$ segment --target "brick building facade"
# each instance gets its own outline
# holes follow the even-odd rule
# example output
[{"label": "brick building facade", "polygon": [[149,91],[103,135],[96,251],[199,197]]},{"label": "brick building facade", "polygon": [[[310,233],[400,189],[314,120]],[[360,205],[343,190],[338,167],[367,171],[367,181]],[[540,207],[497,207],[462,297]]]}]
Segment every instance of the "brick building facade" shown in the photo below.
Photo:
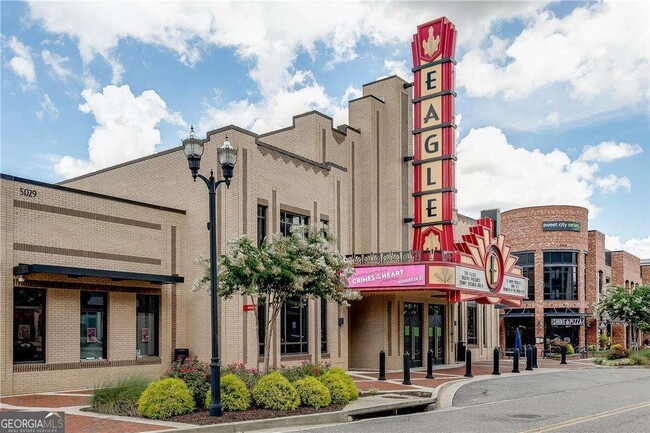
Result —
[{"label": "brick building facade", "polygon": [[524,269],[524,275],[529,278],[529,295],[521,307],[503,310],[500,319],[500,343],[502,347],[512,347],[515,329],[520,329],[523,344],[535,344],[539,350],[547,350],[549,340],[558,337],[570,341],[574,347],[581,348],[591,345],[598,345],[600,335],[610,335],[613,344],[631,345],[630,335],[624,324],[605,322],[596,317],[594,308],[609,285],[631,288],[638,287],[641,281],[640,259],[625,251],[608,251],[605,247],[605,235],[597,230],[588,230],[588,210],[582,207],[570,206],[542,206],[516,209],[502,213],[503,231],[507,233],[516,255],[520,257],[518,262]]},{"label": "brick building facade", "polygon": [[[86,388],[133,372],[155,379],[169,367],[175,348],[186,348],[207,362],[210,354],[210,294],[191,289],[204,270],[194,262],[198,255],[208,256],[208,201],[205,186],[193,182],[182,148],[178,147],[52,185],[6,175],[2,176],[2,298],[0,384],[3,394]],[[410,85],[396,75],[363,86],[363,96],[349,102],[349,125],[334,127],[330,117],[315,111],[295,116],[289,127],[259,135],[232,125],[207,132],[201,170],[218,169],[216,150],[227,137],[238,149],[238,160],[230,189],[220,188],[217,194],[218,253],[226,252],[228,239],[244,234],[260,239],[296,223],[327,223],[338,239],[338,247],[343,254],[409,250],[413,232],[407,218],[413,215],[413,166],[405,160],[412,150]],[[364,347],[382,348],[388,353],[388,368],[399,368],[405,343],[404,320],[418,308],[422,330],[420,352],[425,353],[433,344],[424,331],[428,322],[441,343],[439,362],[455,363],[457,342],[471,340],[475,358],[487,358],[498,340],[498,317],[493,305],[469,304],[414,292],[407,294],[368,295],[348,309],[312,298],[299,312],[300,345],[278,338],[270,349],[272,366],[326,360],[339,367],[376,367],[379,349],[364,351]],[[235,297],[219,304],[221,365],[238,362],[257,368],[262,362],[254,313],[244,310],[245,299]],[[459,237],[475,220],[458,216]],[[281,320],[292,320],[287,312]]]}]

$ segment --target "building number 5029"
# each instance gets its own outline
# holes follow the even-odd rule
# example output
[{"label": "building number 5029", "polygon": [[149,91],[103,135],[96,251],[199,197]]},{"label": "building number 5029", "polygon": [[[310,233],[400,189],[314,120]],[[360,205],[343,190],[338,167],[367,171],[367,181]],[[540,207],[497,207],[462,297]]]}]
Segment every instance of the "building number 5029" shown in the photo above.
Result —
[{"label": "building number 5029", "polygon": [[37,196],[37,191],[35,190],[24,188],[20,188],[20,195],[23,196],[32,198]]}]

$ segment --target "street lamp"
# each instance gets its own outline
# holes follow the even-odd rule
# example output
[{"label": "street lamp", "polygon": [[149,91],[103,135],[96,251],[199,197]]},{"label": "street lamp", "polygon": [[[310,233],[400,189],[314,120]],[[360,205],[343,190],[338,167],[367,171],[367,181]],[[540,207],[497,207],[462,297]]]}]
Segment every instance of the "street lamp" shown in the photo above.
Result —
[{"label": "street lamp", "polygon": [[229,142],[227,136],[223,144],[218,150],[218,157],[222,170],[223,179],[217,181],[213,175],[212,169],[209,178],[199,174],[200,162],[204,149],[204,141],[197,137],[192,126],[189,135],[182,143],[194,181],[199,177],[204,181],[209,191],[209,220],[210,242],[210,284],[211,306],[211,360],[210,364],[211,374],[211,403],[209,409],[210,416],[222,416],[220,385],[220,365],[218,345],[218,319],[217,315],[218,301],[217,291],[216,224],[216,191],[219,184],[224,183],[229,188],[237,157],[237,150]]}]

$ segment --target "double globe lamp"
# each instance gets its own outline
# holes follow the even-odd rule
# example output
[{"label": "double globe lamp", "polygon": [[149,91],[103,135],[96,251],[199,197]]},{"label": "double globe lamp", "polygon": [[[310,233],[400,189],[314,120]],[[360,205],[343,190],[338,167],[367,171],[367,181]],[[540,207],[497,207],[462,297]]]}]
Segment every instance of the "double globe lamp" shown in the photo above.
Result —
[{"label": "double globe lamp", "polygon": [[218,159],[222,169],[223,180],[216,180],[211,169],[209,179],[199,173],[201,158],[203,154],[205,141],[198,138],[192,126],[189,136],[181,142],[188,161],[190,171],[194,180],[198,177],[204,181],[209,191],[209,224],[210,250],[210,284],[211,306],[211,360],[210,364],[211,378],[211,403],[209,407],[209,416],[222,416],[220,385],[220,366],[218,342],[218,313],[216,232],[216,192],[218,185],[224,182],[228,188],[232,179],[237,158],[237,151],[228,140],[227,134],[224,143],[217,149]]}]

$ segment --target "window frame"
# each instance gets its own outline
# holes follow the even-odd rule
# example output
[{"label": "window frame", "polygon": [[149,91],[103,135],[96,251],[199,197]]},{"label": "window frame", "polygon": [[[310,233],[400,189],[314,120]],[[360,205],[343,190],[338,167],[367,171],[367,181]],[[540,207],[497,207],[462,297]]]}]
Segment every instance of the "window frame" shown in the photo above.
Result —
[{"label": "window frame", "polygon": [[[307,226],[309,225],[309,216],[296,213],[288,212],[290,211],[280,210],[280,233],[285,236],[291,235],[291,227],[304,225]],[[294,219],[299,217],[300,221],[297,225],[292,222],[288,222],[288,218]]]},{"label": "window frame", "polygon": [[321,327],[320,334],[320,349],[321,353],[328,353],[328,329],[327,324],[328,306],[328,302],[326,298],[321,298],[320,307],[320,322]]},{"label": "window frame", "polygon": [[[544,293],[544,301],[579,301],[578,288],[578,251],[557,250],[543,251],[543,265],[544,273],[543,277]],[[551,281],[560,279],[560,288],[555,288]],[[568,284],[572,285],[570,297],[567,290]]]},{"label": "window frame", "polygon": [[[139,357],[160,357],[160,340],[159,336],[160,324],[160,295],[152,294],[138,294],[136,296],[136,339],[136,355],[138,348],[138,343],[141,337],[141,327],[139,330],[138,315],[140,312],[147,313],[153,313],[154,317],[154,339],[153,343],[154,353],[150,355],[140,353]],[[147,308],[141,308],[139,300],[140,297],[150,297],[151,299],[155,299],[155,309]],[[150,305],[149,303],[145,303],[146,307]]]},{"label": "window frame", "polygon": [[[12,343],[14,348],[12,358],[13,364],[46,364],[47,318],[47,289],[24,287],[14,287],[13,300],[12,333]],[[16,320],[16,313],[17,307],[16,302],[18,298],[16,292],[22,290],[35,291],[39,291],[39,296],[42,297],[42,306],[40,307],[27,306],[25,305],[20,308],[22,310],[35,310],[40,308],[42,317],[38,317],[40,322],[42,319],[43,328],[41,334],[41,350],[42,360],[30,360],[16,361],[16,353],[15,346],[17,342],[16,338],[18,330]]]},{"label": "window frame", "polygon": [[[281,355],[303,355],[309,353],[309,333],[308,310],[308,302],[305,300],[300,300],[294,299],[283,304],[281,308],[280,321],[280,351]],[[294,341],[288,342],[286,337],[288,329],[287,324],[287,308],[298,308],[299,320],[299,335],[300,341]],[[289,351],[288,347],[297,345],[299,347],[299,351]]]},{"label": "window frame", "polygon": [[[88,361],[107,360],[108,358],[107,354],[108,350],[108,313],[109,309],[108,307],[109,297],[107,292],[91,291],[80,291],[80,330],[81,332],[82,317],[85,312],[102,312],[102,324],[104,335],[102,341],[102,358],[85,358],[81,357],[82,350],[81,345],[81,339],[80,342],[80,361]],[[86,296],[92,297],[94,295],[100,295],[104,298],[104,302],[102,308],[87,307],[84,309],[83,297]]]},{"label": "window frame", "polygon": [[518,257],[517,266],[520,266],[522,269],[522,276],[528,278],[528,284],[527,289],[528,299],[525,299],[525,301],[535,301],[535,251],[523,251],[521,252],[515,252],[511,254]]},{"label": "window frame", "polygon": [[[267,223],[268,221],[268,206],[259,204],[257,206],[257,243],[258,249],[262,245],[264,241],[267,237],[268,227]],[[259,226],[262,225],[262,227]]]}]

